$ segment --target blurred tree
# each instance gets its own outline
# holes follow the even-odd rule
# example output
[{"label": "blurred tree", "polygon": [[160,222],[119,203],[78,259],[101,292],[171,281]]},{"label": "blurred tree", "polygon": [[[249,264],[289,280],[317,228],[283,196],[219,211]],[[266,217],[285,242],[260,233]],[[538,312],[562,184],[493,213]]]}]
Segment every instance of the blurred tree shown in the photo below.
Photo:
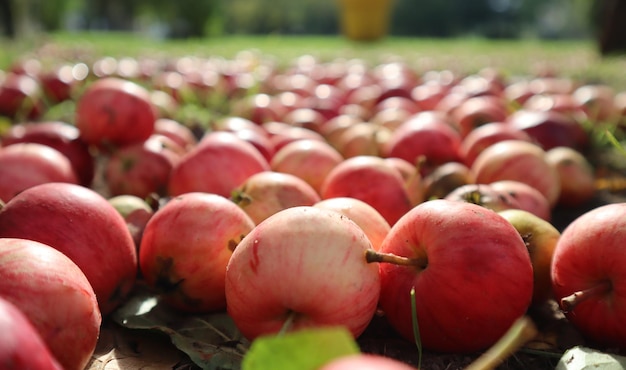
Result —
[{"label": "blurred tree", "polygon": [[110,30],[118,30],[129,31],[133,29],[133,24],[136,14],[137,4],[136,0],[85,0],[86,4],[86,13],[87,27],[91,29]]},{"label": "blurred tree", "polygon": [[67,10],[68,0],[38,0],[36,6],[36,14],[33,15],[38,22],[40,27],[45,31],[55,31],[60,30],[63,26],[64,17]]},{"label": "blurred tree", "polygon": [[13,4],[11,0],[0,0],[0,13],[3,26],[3,34],[10,38],[14,38],[16,35],[14,20]]},{"label": "blurred tree", "polygon": [[602,55],[618,54],[622,54],[626,53],[626,33],[623,28],[626,23],[626,0],[603,0],[595,2],[596,6],[594,16],[597,17],[595,20],[597,27],[597,35],[599,50]]}]

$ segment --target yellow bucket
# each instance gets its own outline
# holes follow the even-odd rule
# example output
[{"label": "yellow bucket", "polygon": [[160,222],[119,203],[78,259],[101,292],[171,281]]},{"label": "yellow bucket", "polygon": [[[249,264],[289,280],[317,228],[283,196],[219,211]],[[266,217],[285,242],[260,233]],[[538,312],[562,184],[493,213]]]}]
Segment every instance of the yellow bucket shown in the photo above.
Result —
[{"label": "yellow bucket", "polygon": [[359,41],[372,41],[380,39],[384,37],[388,34],[392,8],[394,0],[339,0],[341,32],[349,39]]}]

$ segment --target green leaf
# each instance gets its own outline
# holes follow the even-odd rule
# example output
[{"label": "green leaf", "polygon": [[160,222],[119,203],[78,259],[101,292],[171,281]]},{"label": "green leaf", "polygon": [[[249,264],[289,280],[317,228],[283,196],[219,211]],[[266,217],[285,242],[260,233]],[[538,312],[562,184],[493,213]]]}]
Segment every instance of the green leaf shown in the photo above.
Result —
[{"label": "green leaf", "polygon": [[166,333],[177,348],[188,355],[193,362],[203,369],[214,370],[240,370],[243,358],[249,347],[249,343],[237,329],[232,320],[225,312],[199,315],[187,315],[176,311],[159,301],[158,297],[146,292],[140,292],[132,297],[121,307],[112,314],[112,319],[121,326],[131,329],[150,330],[156,330]]},{"label": "green leaf", "polygon": [[274,335],[259,337],[253,343],[243,362],[242,370],[315,370],[331,360],[344,355],[359,353],[360,350],[351,333],[343,327],[331,327],[328,328],[304,329],[280,335]]}]

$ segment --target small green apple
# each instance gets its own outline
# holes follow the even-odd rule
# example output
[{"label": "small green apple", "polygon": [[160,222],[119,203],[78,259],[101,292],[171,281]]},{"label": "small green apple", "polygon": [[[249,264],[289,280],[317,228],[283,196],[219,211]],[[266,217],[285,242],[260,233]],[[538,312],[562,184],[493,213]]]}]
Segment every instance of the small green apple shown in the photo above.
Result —
[{"label": "small green apple", "polygon": [[551,263],[556,244],[560,236],[560,232],[551,223],[528,211],[519,209],[508,209],[498,212],[498,213],[512,224],[522,237],[528,249],[533,267],[534,282],[533,299],[532,304],[540,304],[553,297],[551,285]]}]

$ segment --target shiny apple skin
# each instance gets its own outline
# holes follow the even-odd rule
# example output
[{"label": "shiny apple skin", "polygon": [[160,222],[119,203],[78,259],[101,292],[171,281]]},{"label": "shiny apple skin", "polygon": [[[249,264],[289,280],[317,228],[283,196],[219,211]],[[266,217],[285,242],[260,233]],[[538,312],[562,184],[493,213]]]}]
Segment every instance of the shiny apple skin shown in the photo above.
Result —
[{"label": "shiny apple skin", "polygon": [[377,263],[368,264],[365,258],[365,251],[372,246],[364,232],[350,219],[334,211],[305,206],[289,208],[270,217],[260,224],[240,242],[229,261],[226,273],[226,289],[227,311],[243,335],[251,340],[261,335],[278,333],[289,316],[293,315],[289,330],[297,330],[301,328],[335,325],[343,325],[356,337],[363,333],[376,312],[380,291],[380,280]]},{"label": "shiny apple skin", "polygon": [[431,200],[415,207],[394,225],[381,247],[380,251],[410,258],[426,258],[425,263],[418,266],[404,266],[381,262],[380,267],[382,288],[380,306],[392,326],[402,337],[414,342],[410,290],[415,287],[415,300],[422,344],[426,349],[452,353],[466,353],[484,349],[495,343],[528,308],[531,302],[533,287],[533,271],[528,251],[520,235],[510,223],[493,211],[474,204],[444,200]]}]

